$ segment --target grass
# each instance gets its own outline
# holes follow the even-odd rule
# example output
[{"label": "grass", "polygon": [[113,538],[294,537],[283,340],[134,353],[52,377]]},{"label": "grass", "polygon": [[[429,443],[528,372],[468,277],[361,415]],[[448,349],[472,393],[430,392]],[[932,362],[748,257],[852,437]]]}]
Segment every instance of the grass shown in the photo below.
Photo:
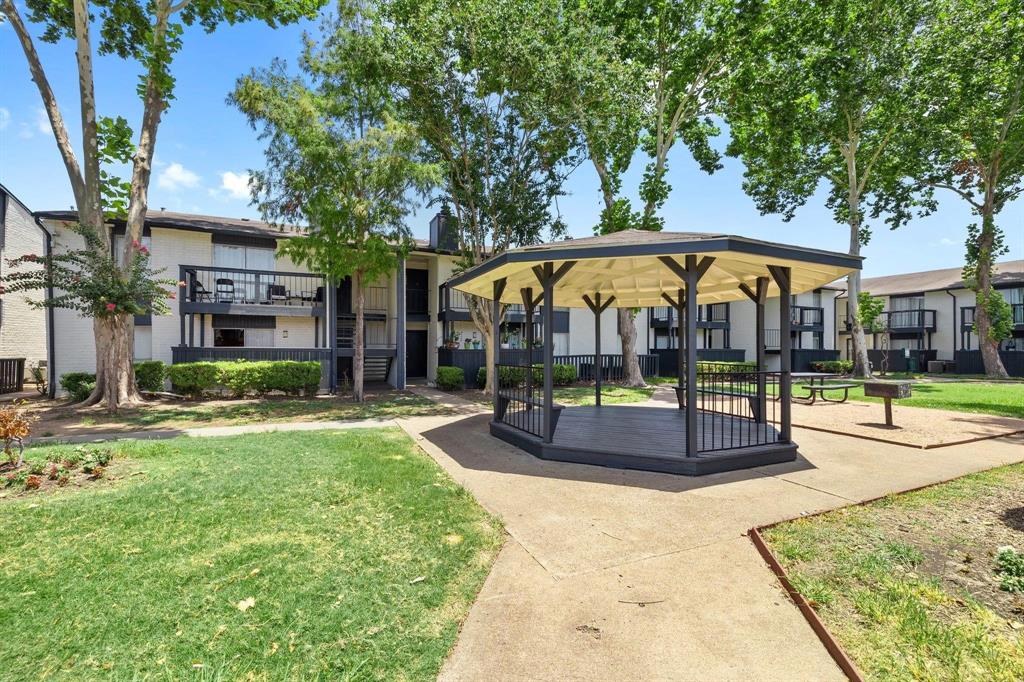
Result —
[{"label": "grass", "polygon": [[234,425],[297,420],[309,421],[383,419],[439,414],[447,410],[426,398],[409,394],[398,394],[368,400],[360,404],[340,398],[271,398],[247,401],[219,401],[215,403],[189,402],[158,404],[139,409],[122,411],[119,415],[110,416],[105,413],[80,417],[79,425],[95,425],[101,419],[104,423],[121,424],[134,428],[152,428],[190,426]]},{"label": "grass", "polygon": [[[652,396],[654,389],[650,387],[644,388],[633,388],[610,384],[606,384],[601,386],[602,405],[642,402],[647,400]],[[565,405],[584,406],[591,406],[595,404],[594,386],[574,386],[554,389],[554,397],[555,401]]]},{"label": "grass", "polygon": [[814,605],[823,620],[869,680],[1024,680],[1024,646],[1020,618],[999,610],[1008,596],[991,583],[994,547],[1016,532],[982,514],[994,499],[999,509],[1019,505],[1019,498],[1009,497],[1024,486],[1024,466],[1015,465],[919,491],[788,523],[767,530],[764,535],[799,590]]},{"label": "grass", "polygon": [[[896,401],[898,405],[950,410],[961,412],[990,414],[1009,417],[1024,418],[1024,385],[1019,383],[935,382],[933,383],[915,383],[912,387],[912,397]],[[877,398],[865,397],[862,388],[850,389],[850,399],[860,401],[881,403],[883,399]],[[795,394],[799,395],[803,392],[795,388]]]},{"label": "grass", "polygon": [[398,429],[376,429],[345,432],[281,433],[239,437],[126,443],[123,460],[107,469],[113,479],[88,487],[0,500],[5,530],[0,536],[0,614],[4,643],[0,650],[2,678],[13,681],[45,678],[285,680],[330,679],[433,680],[502,542],[499,526]]}]

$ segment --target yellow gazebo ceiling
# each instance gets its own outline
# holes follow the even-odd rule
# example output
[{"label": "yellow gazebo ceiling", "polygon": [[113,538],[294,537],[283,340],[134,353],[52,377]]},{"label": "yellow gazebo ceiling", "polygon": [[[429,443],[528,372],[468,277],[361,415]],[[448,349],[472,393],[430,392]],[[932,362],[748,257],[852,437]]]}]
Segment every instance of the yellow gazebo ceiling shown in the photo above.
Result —
[{"label": "yellow gazebo ceiling", "polygon": [[628,230],[607,235],[511,249],[450,279],[448,285],[466,293],[492,300],[495,281],[506,278],[506,285],[500,300],[504,303],[522,303],[521,289],[531,287],[536,298],[542,291],[533,267],[551,262],[556,270],[564,263],[576,262],[554,286],[554,306],[587,307],[582,296],[600,293],[604,300],[615,295],[614,307],[648,307],[666,305],[661,293],[673,295],[683,286],[683,280],[660,259],[671,256],[682,266],[687,255],[695,255],[698,262],[705,256],[715,259],[696,287],[698,303],[711,303],[747,299],[739,287],[742,282],[754,289],[758,277],[769,277],[768,297],[779,295],[779,290],[768,269],[769,265],[791,268],[791,294],[813,290],[861,268],[861,258],[840,253],[779,244],[720,234]]}]

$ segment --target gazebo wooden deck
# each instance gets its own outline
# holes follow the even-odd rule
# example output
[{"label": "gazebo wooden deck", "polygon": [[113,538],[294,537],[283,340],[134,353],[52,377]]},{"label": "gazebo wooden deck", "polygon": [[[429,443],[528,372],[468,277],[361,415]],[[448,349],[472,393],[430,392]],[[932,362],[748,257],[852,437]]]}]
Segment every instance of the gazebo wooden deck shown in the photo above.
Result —
[{"label": "gazebo wooden deck", "polygon": [[[817,288],[860,267],[860,259],[843,254],[763,242],[733,236],[698,233],[647,232],[631,230],[603,236],[509,250],[449,280],[448,285],[489,302],[487,311],[493,320],[500,320],[504,304],[521,303],[526,311],[528,348],[533,346],[533,318],[542,303],[543,368],[498,364],[494,355],[494,417],[490,425],[491,434],[545,459],[692,475],[697,475],[795,460],[798,446],[791,439],[790,295]],[[553,401],[552,312],[554,306],[588,307],[595,317],[595,365],[601,369],[601,315],[609,306],[635,308],[667,304],[677,308],[680,380],[677,390],[679,409],[639,406],[600,406],[602,371],[595,371],[595,407],[565,407]],[[698,372],[696,353],[696,311],[698,304],[736,300],[748,297],[756,305],[757,363],[756,371]],[[765,303],[769,295],[779,295],[780,371],[767,371],[765,360]]]}]

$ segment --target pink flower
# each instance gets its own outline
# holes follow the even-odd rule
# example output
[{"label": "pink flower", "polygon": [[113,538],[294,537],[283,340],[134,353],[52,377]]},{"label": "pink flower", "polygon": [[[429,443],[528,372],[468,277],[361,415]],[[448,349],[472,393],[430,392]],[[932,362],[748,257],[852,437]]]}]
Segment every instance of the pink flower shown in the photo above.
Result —
[{"label": "pink flower", "polygon": [[112,303],[107,303],[105,308],[109,311],[113,312],[116,308],[116,304]]},{"label": "pink flower", "polygon": [[36,261],[39,257],[35,254],[27,254],[23,256],[23,260],[27,261],[32,262]]},{"label": "pink flower", "polygon": [[179,280],[178,282],[178,286],[183,288],[187,286],[187,283],[183,280]]},{"label": "pink flower", "polygon": [[143,246],[139,246],[139,252],[144,255],[149,255],[149,251],[147,247]]},{"label": "pink flower", "polygon": [[173,300],[176,298],[176,294],[173,292],[168,292],[168,298]]},{"label": "pink flower", "polygon": [[133,240],[132,243],[133,248],[139,249],[140,247],[140,242],[137,240]]}]

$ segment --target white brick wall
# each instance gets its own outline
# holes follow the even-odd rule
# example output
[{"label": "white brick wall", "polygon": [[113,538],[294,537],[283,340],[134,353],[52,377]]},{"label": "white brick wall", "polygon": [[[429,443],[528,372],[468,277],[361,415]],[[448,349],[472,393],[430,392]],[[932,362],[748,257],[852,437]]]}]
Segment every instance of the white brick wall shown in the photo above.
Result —
[{"label": "white brick wall", "polygon": [[[2,316],[0,320],[0,358],[26,358],[26,376],[31,376],[29,370],[32,365],[47,360],[47,310],[31,306],[28,300],[41,301],[45,296],[45,291],[2,294]],[[6,214],[4,220],[4,247],[0,255],[0,282],[9,270],[5,260],[31,254],[44,255],[46,243],[45,235],[28,210],[14,198],[9,196],[6,203]]]}]

